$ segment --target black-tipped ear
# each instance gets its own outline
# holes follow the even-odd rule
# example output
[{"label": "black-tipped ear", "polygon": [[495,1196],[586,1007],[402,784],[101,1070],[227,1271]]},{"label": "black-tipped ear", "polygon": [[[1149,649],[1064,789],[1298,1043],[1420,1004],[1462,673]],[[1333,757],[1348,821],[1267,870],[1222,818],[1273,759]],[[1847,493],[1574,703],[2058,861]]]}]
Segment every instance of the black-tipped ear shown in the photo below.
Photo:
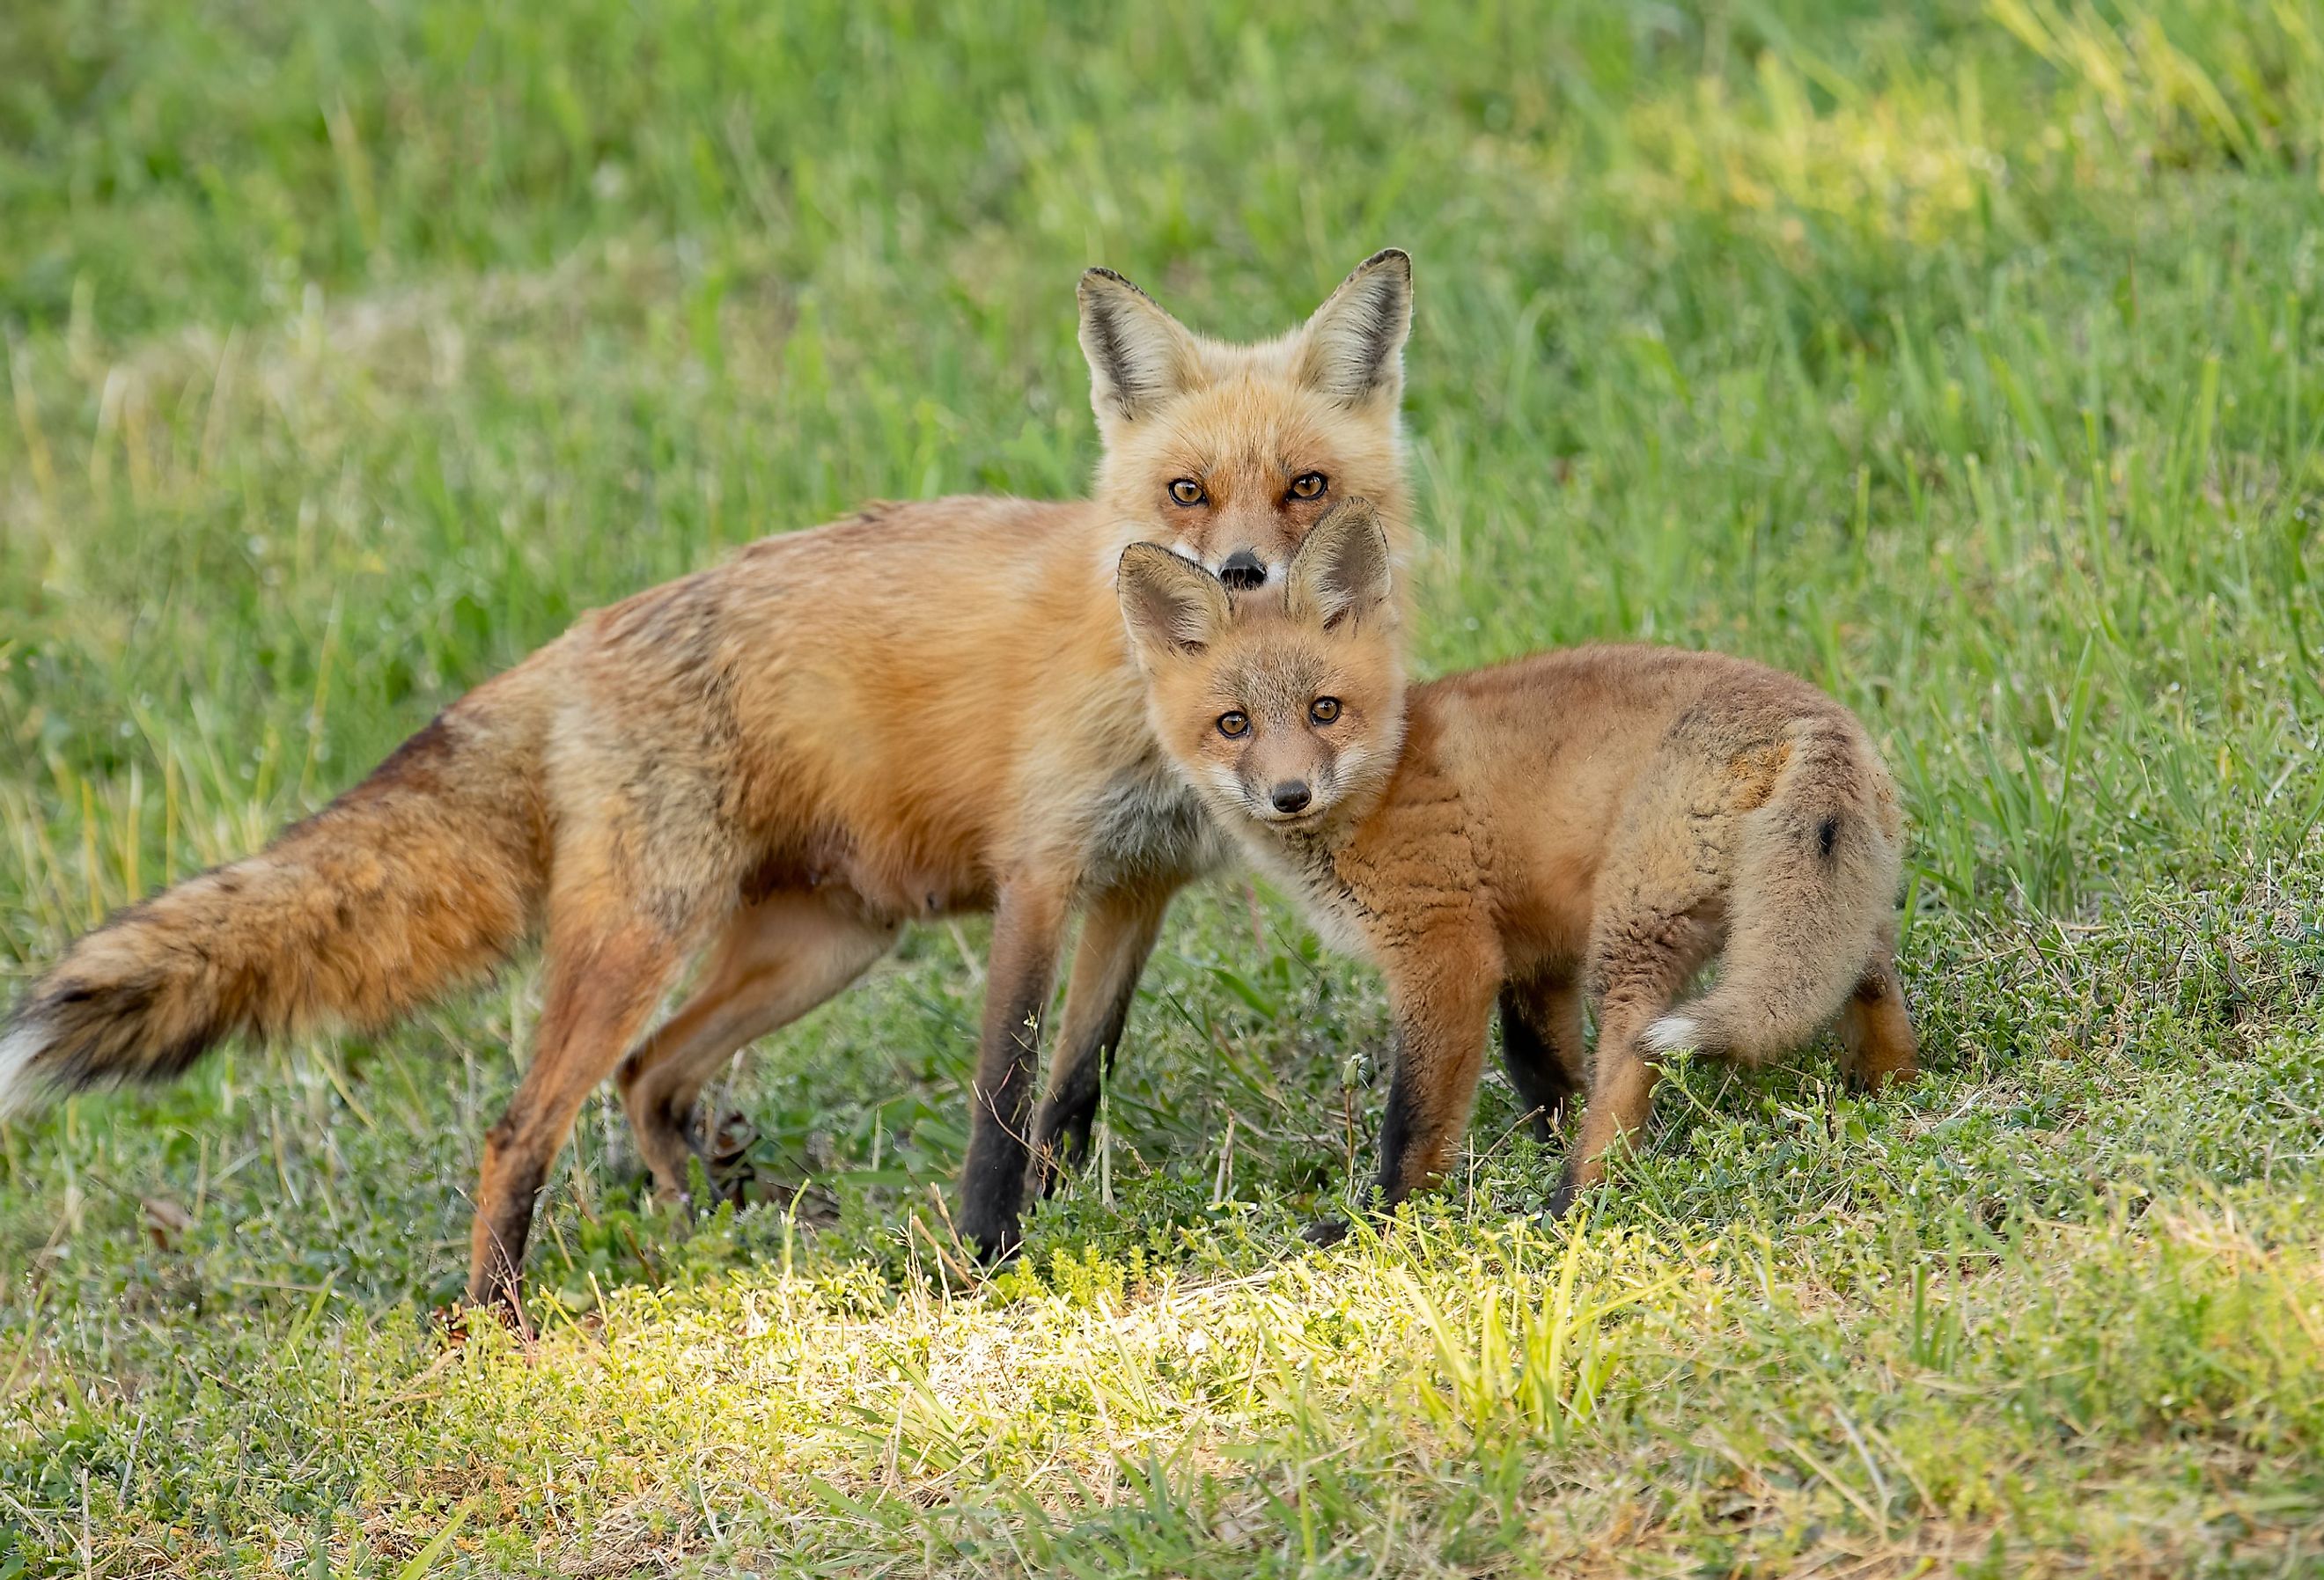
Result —
[{"label": "black-tipped ear", "polygon": [[1118,568],[1117,587],[1127,627],[1139,650],[1159,654],[1197,651],[1210,643],[1225,626],[1231,613],[1226,588],[1208,569],[1153,543],[1135,543],[1124,550]]},{"label": "black-tipped ear", "polygon": [[1078,290],[1080,320],[1079,339],[1092,371],[1093,404],[1101,419],[1135,420],[1153,405],[1185,389],[1195,375],[1197,360],[1192,336],[1136,285],[1109,269],[1091,268],[1084,273]]},{"label": "black-tipped ear", "polygon": [[1286,573],[1286,610],[1294,619],[1331,631],[1351,617],[1361,620],[1388,605],[1392,596],[1391,548],[1376,509],[1368,499],[1353,498],[1336,505],[1315,524],[1295,553]]},{"label": "black-tipped ear", "polygon": [[1412,263],[1407,254],[1392,247],[1376,254],[1358,266],[1311,318],[1303,330],[1299,370],[1303,383],[1336,401],[1353,406],[1383,395],[1392,399],[1401,397],[1402,352],[1410,327],[1413,300]]}]

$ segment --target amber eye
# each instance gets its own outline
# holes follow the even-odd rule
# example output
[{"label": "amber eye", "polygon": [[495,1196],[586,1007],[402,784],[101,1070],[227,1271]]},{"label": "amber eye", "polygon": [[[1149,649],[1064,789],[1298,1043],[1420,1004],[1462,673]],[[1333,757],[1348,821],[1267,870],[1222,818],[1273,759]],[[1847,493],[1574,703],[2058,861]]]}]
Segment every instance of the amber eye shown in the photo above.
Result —
[{"label": "amber eye", "polygon": [[1186,506],[1200,504],[1206,499],[1204,490],[1199,483],[1190,478],[1180,478],[1173,481],[1169,485],[1170,495],[1176,504]]},{"label": "amber eye", "polygon": [[1321,472],[1310,472],[1298,476],[1290,484],[1290,494],[1296,499],[1310,500],[1319,497],[1327,488],[1328,480]]},{"label": "amber eye", "polygon": [[1317,725],[1328,725],[1339,718],[1342,709],[1342,705],[1338,698],[1329,697],[1321,697],[1312,701],[1309,711],[1311,719]]},{"label": "amber eye", "polygon": [[1246,715],[1239,711],[1231,711],[1220,716],[1217,722],[1217,728],[1222,735],[1229,738],[1240,738],[1249,733],[1250,722]]}]

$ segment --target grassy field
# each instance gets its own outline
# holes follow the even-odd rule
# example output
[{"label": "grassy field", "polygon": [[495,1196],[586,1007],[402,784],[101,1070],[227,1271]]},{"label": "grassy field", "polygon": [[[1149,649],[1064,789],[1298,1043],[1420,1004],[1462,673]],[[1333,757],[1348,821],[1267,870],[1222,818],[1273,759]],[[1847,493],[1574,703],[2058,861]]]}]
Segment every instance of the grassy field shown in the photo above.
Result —
[{"label": "grassy field", "polygon": [[427,1316],[460,1281],[475,1149],[512,1083],[538,996],[529,968],[388,1037],[227,1052],[176,1088],[78,1100],[0,1129],[0,1576],[177,1573],[1476,1575],[2313,1575],[2324,1569],[2324,14],[2304,0],[1857,5],[1089,7],[975,3],[13,0],[0,15],[0,1000],[111,906],[254,845],[583,610],[873,495],[1076,490],[1094,458],[1071,293],[1084,263],[1111,263],[1214,332],[1273,332],[1381,244],[1418,259],[1407,413],[1423,519],[1421,669],[1602,636],[1723,647],[1799,670],[1861,710],[1891,756],[1914,818],[1904,963],[1930,1075],[1892,1099],[1840,1097],[1828,1057],[1756,1076],[1683,1066],[1646,1145],[1580,1224],[1536,1222],[1560,1158],[1519,1138],[1496,1076],[1454,1185],[1396,1224],[1319,1254],[1296,1232],[1370,1167],[1385,1015],[1377,980],[1325,953],[1276,894],[1229,877],[1179,903],[1140,996],[1096,1169],[1040,1211],[1021,1264],[991,1280],[964,1272],[946,1214],[980,992],[982,924],[923,929],[855,993],[749,1055],[724,1091],[757,1205],[689,1226],[650,1209],[614,1103],[596,1100],[552,1187],[532,1264],[540,1341],[441,1348]]}]

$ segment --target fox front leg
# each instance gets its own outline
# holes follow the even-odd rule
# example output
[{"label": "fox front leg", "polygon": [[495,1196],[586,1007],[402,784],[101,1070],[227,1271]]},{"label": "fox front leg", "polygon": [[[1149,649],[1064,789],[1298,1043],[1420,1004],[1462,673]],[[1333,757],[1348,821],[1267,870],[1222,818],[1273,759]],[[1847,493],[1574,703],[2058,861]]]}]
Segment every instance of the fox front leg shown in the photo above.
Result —
[{"label": "fox front leg", "polygon": [[1139,980],[1176,884],[1108,891],[1091,901],[1069,974],[1062,1026],[1048,1083],[1036,1122],[1033,1146],[1037,1186],[1045,1196],[1062,1169],[1086,1160],[1105,1075],[1112,1068]]},{"label": "fox front leg", "polygon": [[[1416,969],[1389,972],[1396,1029],[1390,1085],[1374,1187],[1382,1211],[1391,1211],[1407,1197],[1440,1179],[1473,1108],[1492,1009],[1501,983],[1497,965],[1485,949],[1448,940]],[[1329,1244],[1346,1233],[1346,1222],[1326,1219],[1306,1232],[1311,1242]]]},{"label": "fox front leg", "polygon": [[1019,1240],[1021,1211],[1029,1158],[1028,1123],[1040,1031],[1048,1012],[1072,888],[1071,879],[1044,874],[1013,879],[1002,886],[995,912],[978,1066],[972,1093],[971,1134],[963,1178],[960,1229],[985,1261],[995,1261],[1013,1252]]}]

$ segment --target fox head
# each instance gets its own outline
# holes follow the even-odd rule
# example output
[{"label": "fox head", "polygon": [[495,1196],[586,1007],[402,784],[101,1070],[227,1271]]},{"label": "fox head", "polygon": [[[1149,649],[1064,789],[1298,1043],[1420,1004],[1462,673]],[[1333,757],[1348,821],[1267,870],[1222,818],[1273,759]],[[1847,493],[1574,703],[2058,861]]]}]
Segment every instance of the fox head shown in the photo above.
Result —
[{"label": "fox head", "polygon": [[1373,499],[1392,532],[1401,534],[1406,514],[1399,427],[1403,351],[1412,312],[1411,263],[1404,252],[1388,248],[1363,262],[1298,330],[1265,344],[1232,346],[1189,332],[1136,286],[1110,270],[1090,269],[1080,282],[1080,338],[1093,374],[1093,401],[1103,445],[1095,496],[1123,531],[1112,541],[1158,542],[1219,575],[1230,587],[1249,590],[1279,575],[1308,531],[1337,501],[1360,496]]},{"label": "fox head", "polygon": [[1121,555],[1116,582],[1124,616],[1146,679],[1148,715],[1158,739],[1181,773],[1220,817],[1294,832],[1320,827],[1340,813],[1368,808],[1394,772],[1404,735],[1404,690],[1397,610],[1391,588],[1390,548],[1379,515],[1369,501],[1351,499],[1325,513],[1291,556],[1279,587],[1235,591],[1208,568],[1151,543],[1132,544]]}]

